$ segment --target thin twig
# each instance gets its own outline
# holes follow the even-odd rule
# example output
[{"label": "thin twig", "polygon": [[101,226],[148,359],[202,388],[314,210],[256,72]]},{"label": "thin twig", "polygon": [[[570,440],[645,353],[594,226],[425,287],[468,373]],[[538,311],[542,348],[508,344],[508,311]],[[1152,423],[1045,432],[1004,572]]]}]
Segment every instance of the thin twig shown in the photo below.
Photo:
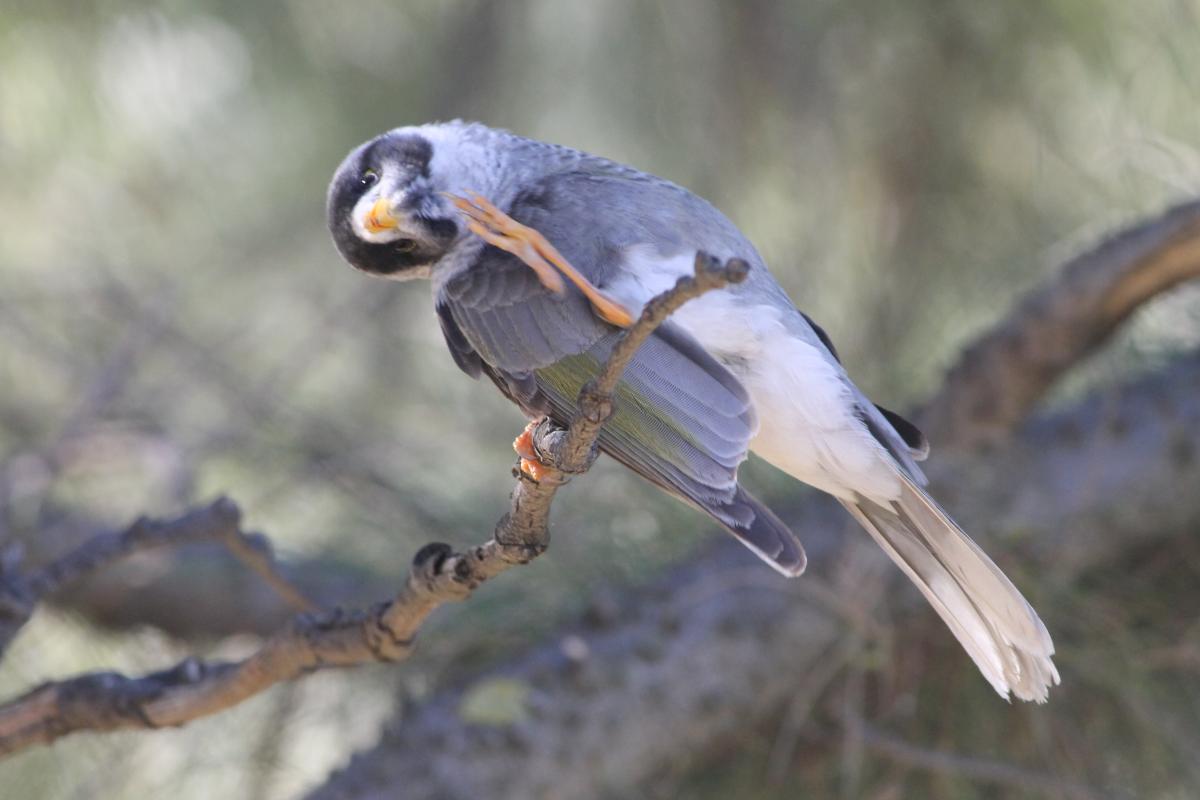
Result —
[{"label": "thin twig", "polygon": [[[735,259],[723,265],[706,256],[697,255],[695,275],[681,278],[675,287],[649,303],[638,320],[619,339],[599,375],[581,391],[579,410],[563,437],[550,426],[540,426],[540,450],[549,457],[547,478],[537,482],[519,471],[508,513],[500,520],[490,541],[459,554],[443,543],[430,543],[415,554],[407,583],[395,598],[365,610],[301,615],[240,662],[205,662],[192,657],[167,670],[135,678],[113,673],[92,673],[45,684],[0,707],[0,755],[5,755],[76,732],[177,726],[235,705],[273,685],[322,668],[404,660],[410,654],[416,634],[431,612],[445,603],[464,600],[484,581],[539,555],[548,546],[550,505],[567,475],[586,472],[595,458],[595,439],[613,407],[611,395],[635,351],[666,317],[690,298],[746,278],[747,264]],[[155,523],[143,520],[124,533],[81,548],[36,579],[42,593],[138,547]],[[240,517],[234,504],[224,500],[199,513],[220,513],[234,530]],[[243,544],[258,553],[248,538]]]},{"label": "thin twig", "polygon": [[221,498],[203,508],[192,510],[173,520],[155,520],[140,518],[123,531],[96,534],[63,556],[44,566],[29,578],[29,584],[36,598],[44,598],[85,575],[93,573],[135,553],[157,547],[173,547],[200,541],[223,540],[229,531],[237,531],[240,521],[240,512],[232,502]]},{"label": "thin twig", "polygon": [[226,529],[221,541],[227,550],[239,561],[254,572],[295,611],[315,611],[318,607],[297,586],[280,572],[270,541],[265,535],[253,532],[245,533],[238,527]]},{"label": "thin twig", "polygon": [[67,553],[28,575],[22,575],[19,563],[0,569],[0,597],[4,598],[6,623],[0,631],[0,654],[28,619],[39,602],[88,575],[94,574],[118,561],[147,550],[213,541],[221,543],[240,561],[256,573],[296,611],[312,610],[314,605],[280,572],[268,539],[260,534],[243,532],[240,525],[241,512],[233,502],[225,498],[219,498],[207,506],[191,510],[176,518],[164,520],[141,518],[122,531],[95,534]]},{"label": "thin twig", "polygon": [[57,591],[69,583],[136,553],[152,549],[209,541],[221,542],[232,555],[257,574],[290,605],[297,611],[313,610],[314,606],[279,570],[269,540],[262,534],[245,532],[240,528],[241,512],[231,500],[221,497],[205,507],[188,512],[177,518],[164,521],[140,518],[124,531],[94,536],[69,553],[45,566],[29,580],[36,599],[40,599]]},{"label": "thin twig", "polygon": [[859,658],[865,647],[863,637],[853,634],[830,644],[828,651],[815,661],[815,669],[802,677],[790,701],[771,744],[766,767],[766,778],[772,786],[782,786],[788,775],[788,771],[794,766],[793,761],[800,738],[812,716],[813,709],[826,691],[843,672],[846,665]]},{"label": "thin twig", "polygon": [[1057,798],[1071,798],[1075,800],[1095,800],[1111,796],[1087,786],[1050,775],[1028,771],[1015,765],[998,761],[919,747],[885,732],[860,719],[847,719],[856,736],[867,748],[904,765],[941,773],[946,773]]}]

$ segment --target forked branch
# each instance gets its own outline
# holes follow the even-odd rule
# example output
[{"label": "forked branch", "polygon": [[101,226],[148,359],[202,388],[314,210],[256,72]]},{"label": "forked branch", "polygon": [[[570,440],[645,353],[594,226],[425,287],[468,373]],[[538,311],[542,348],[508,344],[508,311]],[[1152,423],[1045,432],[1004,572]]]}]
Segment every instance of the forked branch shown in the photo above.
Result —
[{"label": "forked branch", "polygon": [[[581,390],[578,413],[564,432],[546,421],[535,429],[535,444],[548,469],[538,482],[518,470],[509,510],[487,542],[461,553],[442,543],[427,544],[414,557],[407,581],[396,597],[363,610],[301,614],[243,661],[211,662],[190,658],[167,670],[134,678],[114,673],[91,673],[42,685],[0,707],[0,756],[52,741],[73,732],[178,726],[228,708],[274,685],[322,668],[404,660],[411,652],[416,634],[433,611],[445,603],[465,600],[484,581],[540,555],[549,544],[549,512],[556,492],[569,475],[584,473],[594,461],[597,435],[613,409],[612,394],[633,354],[658,325],[685,302],[705,292],[744,280],[749,266],[737,258],[723,264],[701,253],[696,260],[694,275],[681,278],[673,288],[648,303],[639,319],[621,335],[602,371]],[[121,552],[121,542],[114,542],[96,559],[83,554],[69,565],[74,572],[103,565]],[[212,506],[238,531],[236,508],[228,501]]]}]

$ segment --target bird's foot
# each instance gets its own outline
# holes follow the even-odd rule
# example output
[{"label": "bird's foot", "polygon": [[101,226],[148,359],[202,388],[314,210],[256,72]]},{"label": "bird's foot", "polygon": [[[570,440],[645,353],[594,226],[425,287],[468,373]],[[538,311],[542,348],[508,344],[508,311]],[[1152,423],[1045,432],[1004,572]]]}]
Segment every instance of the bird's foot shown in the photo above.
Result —
[{"label": "bird's foot", "polygon": [[523,431],[513,442],[513,448],[520,459],[520,468],[523,473],[535,481],[540,482],[548,475],[549,468],[542,463],[534,445],[533,433],[539,422],[534,421],[529,423]]},{"label": "bird's foot", "polygon": [[544,256],[538,246],[539,242],[549,243],[535,230],[516,222],[502,212],[485,198],[476,193],[471,193],[471,199],[446,194],[451,201],[467,219],[468,228],[487,243],[514,255],[535,271],[542,284],[551,291],[561,295],[565,288],[562,276]]},{"label": "bird's foot", "polygon": [[486,242],[515,256],[532,268],[546,289],[561,294],[564,290],[563,276],[579,288],[602,319],[619,327],[629,327],[634,320],[630,311],[596,287],[585,277],[539,232],[514,220],[481,195],[471,191],[469,199],[450,194],[446,195],[467,219],[468,228]]}]

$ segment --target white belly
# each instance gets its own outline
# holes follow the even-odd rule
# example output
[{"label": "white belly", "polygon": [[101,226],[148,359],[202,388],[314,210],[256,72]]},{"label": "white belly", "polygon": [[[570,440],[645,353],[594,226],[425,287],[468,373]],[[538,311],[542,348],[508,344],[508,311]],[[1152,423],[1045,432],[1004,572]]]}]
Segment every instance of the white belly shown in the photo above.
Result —
[{"label": "white belly", "polygon": [[[856,493],[880,500],[897,499],[901,488],[888,456],[855,413],[855,400],[843,370],[814,345],[793,337],[779,318],[781,312],[767,307],[735,314],[714,296],[697,299],[691,315],[677,314],[676,320],[740,378],[749,393],[758,413],[759,429],[749,446],[752,452],[792,476],[836,496],[850,499]],[[746,328],[735,340],[751,346],[732,353],[724,348],[730,327]],[[719,314],[721,335],[715,335],[712,324],[695,324],[708,310]]]}]

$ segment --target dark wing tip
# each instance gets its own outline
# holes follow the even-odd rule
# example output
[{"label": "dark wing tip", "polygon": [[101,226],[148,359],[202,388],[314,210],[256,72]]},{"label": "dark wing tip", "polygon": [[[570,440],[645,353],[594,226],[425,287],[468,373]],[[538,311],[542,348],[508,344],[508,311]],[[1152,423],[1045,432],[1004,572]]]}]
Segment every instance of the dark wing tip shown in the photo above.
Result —
[{"label": "dark wing tip", "polygon": [[913,459],[917,461],[924,461],[930,453],[930,445],[925,435],[917,426],[900,415],[881,406],[875,405],[878,410],[892,426],[908,448]]},{"label": "dark wing tip", "polygon": [[791,529],[760,501],[739,486],[730,502],[721,507],[715,516],[747,547],[785,577],[795,577],[801,575],[806,568],[807,560],[803,546]]},{"label": "dark wing tip", "polygon": [[800,313],[816,334],[818,338],[837,362],[841,363],[840,357],[831,339],[826,331],[810,316],[801,310]]}]

